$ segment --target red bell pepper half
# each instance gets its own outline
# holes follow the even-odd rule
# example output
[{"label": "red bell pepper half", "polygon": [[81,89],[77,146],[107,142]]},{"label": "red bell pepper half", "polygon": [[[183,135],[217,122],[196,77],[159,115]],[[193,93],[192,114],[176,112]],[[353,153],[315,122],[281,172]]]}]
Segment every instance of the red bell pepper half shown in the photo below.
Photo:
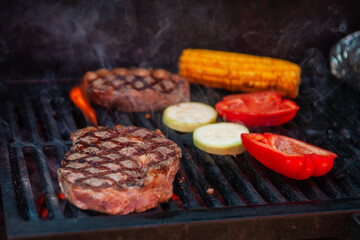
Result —
[{"label": "red bell pepper half", "polygon": [[329,151],[301,141],[296,139],[271,133],[257,134],[259,133],[251,133],[247,134],[243,133],[241,137],[243,145],[248,152],[257,160],[267,167],[278,173],[290,178],[298,180],[303,180],[313,176],[322,176],[330,171],[337,155]]},{"label": "red bell pepper half", "polygon": [[294,118],[299,107],[296,103],[290,100],[284,99],[275,91],[265,91],[267,92],[262,92],[242,94],[235,94],[226,96],[219,102],[215,106],[216,109],[219,115],[227,121],[232,122],[239,122],[249,127],[256,126],[275,126],[283,124]]}]

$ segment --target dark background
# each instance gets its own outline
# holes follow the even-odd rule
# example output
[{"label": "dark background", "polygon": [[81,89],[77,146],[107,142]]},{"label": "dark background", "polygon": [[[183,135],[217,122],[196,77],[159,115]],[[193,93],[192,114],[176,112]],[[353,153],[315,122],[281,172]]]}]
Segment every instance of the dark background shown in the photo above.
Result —
[{"label": "dark background", "polygon": [[160,67],[176,72],[178,57],[184,48],[202,48],[231,51],[276,57],[290,60],[301,65],[302,69],[328,69],[328,56],[331,46],[348,34],[360,29],[360,1],[266,1],[262,0],[250,1],[222,1],[218,0],[200,1],[179,0],[163,1],[130,0],[90,1],[23,1],[14,0],[0,2],[0,69],[2,79],[47,78],[58,78],[76,76],[82,76],[86,71],[104,67],[110,68],[120,66]]}]

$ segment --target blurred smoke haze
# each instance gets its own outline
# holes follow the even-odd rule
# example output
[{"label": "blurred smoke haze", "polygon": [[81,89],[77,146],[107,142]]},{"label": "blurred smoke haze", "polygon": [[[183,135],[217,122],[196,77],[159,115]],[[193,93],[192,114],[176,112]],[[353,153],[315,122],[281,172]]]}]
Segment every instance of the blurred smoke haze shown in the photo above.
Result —
[{"label": "blurred smoke haze", "polygon": [[[306,68],[321,72],[320,67],[328,67],[326,62],[319,65],[313,62],[321,59],[327,61],[327,55],[331,45],[344,36],[359,27],[359,17],[356,13],[358,3],[342,1],[318,1],[314,2],[300,1],[291,2],[285,1],[215,1],[142,1],[138,0],[84,1],[13,1],[1,2],[0,16],[4,19],[1,23],[0,56],[0,64],[2,72],[14,76],[33,76],[45,74],[59,76],[81,76],[84,72],[101,67],[110,68],[120,66],[161,67],[176,72],[178,58],[183,48],[202,48],[222,50],[277,57],[293,61]],[[310,56],[316,56],[316,60]]]}]

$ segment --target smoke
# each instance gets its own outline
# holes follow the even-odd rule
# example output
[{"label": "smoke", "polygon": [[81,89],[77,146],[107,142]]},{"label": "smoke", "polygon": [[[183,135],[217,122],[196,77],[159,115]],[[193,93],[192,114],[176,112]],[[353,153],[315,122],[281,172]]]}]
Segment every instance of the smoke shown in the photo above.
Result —
[{"label": "smoke", "polygon": [[7,43],[6,47],[12,49],[12,55],[22,62],[20,56],[24,56],[27,61],[35,63],[55,63],[61,71],[66,71],[81,67],[82,64],[96,64],[100,67],[108,67],[112,65],[114,60],[121,59],[127,59],[126,54],[129,49],[133,48],[132,43],[133,36],[136,31],[136,23],[133,5],[131,1],[108,1],[104,4],[97,1],[81,1],[72,3],[62,2],[54,3],[51,1],[47,1],[27,6],[23,6],[18,10],[14,9],[14,11],[5,13],[6,17],[10,20],[3,30],[6,32]]},{"label": "smoke", "polygon": [[[323,0],[316,3],[279,1],[273,2],[263,0],[251,1],[223,1],[219,0],[203,1],[180,0],[170,1],[121,0],[101,1],[30,1],[26,3],[15,0],[1,6],[0,15],[5,20],[1,23],[0,58],[4,71],[39,73],[44,72],[51,75],[80,75],[89,70],[101,67],[107,68],[120,66],[161,67],[176,72],[178,58],[184,48],[203,48],[246,53],[283,58],[307,65],[305,61],[308,49],[318,49],[324,56],[332,44],[341,36],[349,31],[347,10],[342,4],[330,4]],[[4,67],[4,63],[10,64],[9,68]]]},{"label": "smoke", "polygon": [[159,28],[152,39],[150,39],[148,46],[147,46],[142,50],[140,50],[142,56],[142,60],[140,62],[139,67],[150,68],[148,67],[153,67],[152,61],[148,61],[156,57],[159,53],[162,46],[164,42],[163,40],[168,33],[170,26],[170,22],[169,18],[163,18],[165,19],[160,19],[159,24]]},{"label": "smoke", "polygon": [[[347,20],[344,11],[340,5],[335,5],[325,6],[320,10],[312,5],[300,4],[289,4],[279,7],[275,7],[269,3],[268,10],[278,13],[273,15],[267,14],[258,23],[260,27],[258,31],[250,31],[241,35],[253,50],[263,55],[271,56],[298,61],[305,55],[307,50],[316,47],[325,54],[325,48],[328,49],[329,39],[339,34],[344,34],[348,28]],[[327,43],[323,45],[320,43]]]}]

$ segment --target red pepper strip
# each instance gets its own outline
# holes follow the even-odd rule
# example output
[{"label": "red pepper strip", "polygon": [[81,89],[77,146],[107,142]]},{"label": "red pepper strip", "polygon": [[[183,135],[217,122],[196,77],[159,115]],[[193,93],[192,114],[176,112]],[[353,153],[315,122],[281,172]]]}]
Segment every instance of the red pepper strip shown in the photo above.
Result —
[{"label": "red pepper strip", "polygon": [[295,102],[286,99],[282,100],[280,95],[275,91],[269,91],[267,92],[262,92],[243,94],[237,94],[225,96],[222,101],[218,102],[215,107],[219,115],[229,122],[239,122],[244,124],[249,127],[256,126],[274,126],[284,124],[294,118],[299,107]]},{"label": "red pepper strip", "polygon": [[257,160],[267,167],[278,173],[290,178],[298,180],[303,180],[313,176],[322,176],[330,171],[337,155],[329,151],[301,141],[296,139],[271,133],[266,133],[262,134],[254,133],[247,134],[243,133],[241,137],[243,145],[248,152]]}]

